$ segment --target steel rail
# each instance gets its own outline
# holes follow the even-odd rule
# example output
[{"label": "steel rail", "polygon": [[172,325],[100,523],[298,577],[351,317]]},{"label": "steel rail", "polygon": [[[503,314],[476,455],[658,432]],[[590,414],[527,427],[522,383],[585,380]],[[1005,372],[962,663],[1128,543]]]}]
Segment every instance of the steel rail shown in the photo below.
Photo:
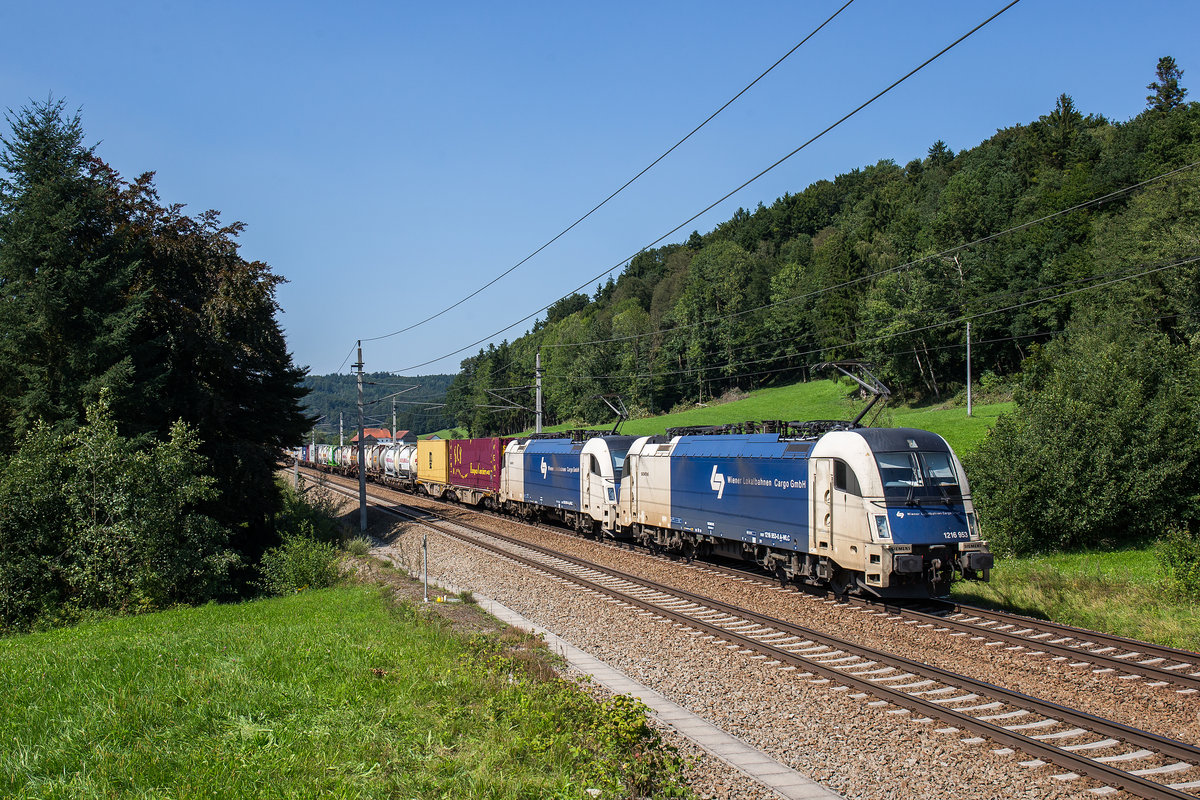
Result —
[{"label": "steel rail", "polygon": [[[1084,649],[1088,644],[1121,649],[1137,654],[1143,654],[1149,658],[1158,658],[1180,662],[1179,670],[1189,665],[1195,672],[1189,675],[1200,687],[1200,653],[1057,623],[951,601],[936,601],[948,613],[993,620],[1008,625],[1029,628],[1078,640],[1080,647],[1066,646],[1072,651],[1087,655],[1107,656]],[[977,629],[986,631],[992,629],[977,625]],[[1189,673],[1179,672],[1175,677],[1182,677]],[[972,624],[965,620],[954,620],[967,624]],[[948,619],[939,615],[930,615],[943,619]]]}]

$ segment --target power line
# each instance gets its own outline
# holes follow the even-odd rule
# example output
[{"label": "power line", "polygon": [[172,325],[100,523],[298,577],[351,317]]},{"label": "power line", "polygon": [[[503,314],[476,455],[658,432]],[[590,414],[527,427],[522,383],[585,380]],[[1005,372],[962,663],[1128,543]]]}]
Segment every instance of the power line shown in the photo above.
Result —
[{"label": "power line", "polygon": [[[856,348],[916,333],[962,323],[1096,289],[1193,263],[1200,262],[1200,255],[1183,259],[1089,285],[1026,301],[999,308],[968,314],[926,325],[856,341],[818,347],[799,352],[768,357],[740,363],[751,365],[824,353],[840,348]],[[661,372],[623,374],[599,376],[548,376],[564,380],[627,380],[675,375],[693,374],[715,370],[730,366],[728,362],[724,364],[718,364]],[[1077,283],[1085,278],[1048,287],[1036,287],[1033,291]]]},{"label": "power line", "polygon": [[[1033,292],[1043,292],[1116,276],[1121,277],[1127,275],[1127,270],[1120,269],[1096,275],[1089,275],[1055,283],[1014,290],[1003,290],[972,298],[975,303],[1027,295]],[[856,325],[844,325],[838,327],[814,329],[805,332],[809,338],[818,338],[839,335],[853,335]],[[754,348],[768,346],[796,338],[793,336],[785,336],[773,339],[759,339],[741,346],[725,349],[724,353],[730,355]],[[959,309],[963,304],[959,302],[953,302],[937,308],[927,308],[921,309],[926,315],[934,315]],[[588,380],[594,376],[575,376],[552,373],[546,373],[546,377],[569,380]],[[853,347],[858,341],[848,341],[826,348],[840,347]],[[786,357],[792,354],[785,353],[770,358]],[[620,378],[629,376],[595,376]],[[721,365],[704,369],[719,369]],[[904,331],[896,335],[904,335]]]},{"label": "power line", "polygon": [[426,318],[394,332],[375,337],[365,338],[361,341],[374,341],[391,337],[414,329],[444,314],[481,293],[533,258],[581,223],[614,198],[684,143],[732,104],[846,9],[854,0],[848,1],[780,58],[702,122],[603,200],[544,244],[484,285],[449,306]]},{"label": "power line", "polygon": [[355,345],[352,345],[349,351],[344,359],[342,363],[335,372],[335,374],[340,374],[341,370],[346,364],[354,353],[357,346],[357,342]]},{"label": "power line", "polygon": [[706,326],[718,321],[733,319],[753,313],[817,296],[905,270],[926,262],[948,257],[971,248],[1091,206],[1102,204],[1155,182],[1168,178],[1200,166],[1198,161],[1067,208],[954,247],[895,266],[837,284],[724,315],[708,318],[704,320],[640,334],[577,342],[541,344],[547,348],[566,348],[625,341]]},{"label": "power line", "polygon": [[[1069,330],[1099,330],[1100,326],[1090,326],[1085,328],[1057,329],[1040,331],[1032,333],[992,338],[980,340],[974,340],[974,344],[994,344],[1065,333]],[[921,352],[963,349],[965,343],[958,343],[910,349],[889,351],[880,355],[892,357]],[[790,371],[799,368],[795,365],[774,369],[740,373],[728,376],[721,376],[721,380],[738,380],[744,378],[756,377]],[[1136,319],[1131,321],[1140,323],[1155,322],[1185,316],[1196,316],[1191,312],[1182,312],[1178,314],[1170,314],[1157,317]],[[666,384],[659,387],[664,389],[685,387],[686,383],[681,381],[676,383]],[[779,357],[794,358],[796,353]]]},{"label": "power line", "polygon": [[[1012,0],[999,10],[879,92],[784,156],[703,209],[665,233],[652,242],[640,248],[638,252],[651,248],[779,166],[845,122],[904,82],[978,31],[1021,0]],[[436,358],[395,371],[404,372],[441,361],[471,349],[529,320],[552,306],[556,300],[517,321],[479,340]],[[590,279],[562,297],[567,297],[617,269],[638,254],[634,253]]]}]

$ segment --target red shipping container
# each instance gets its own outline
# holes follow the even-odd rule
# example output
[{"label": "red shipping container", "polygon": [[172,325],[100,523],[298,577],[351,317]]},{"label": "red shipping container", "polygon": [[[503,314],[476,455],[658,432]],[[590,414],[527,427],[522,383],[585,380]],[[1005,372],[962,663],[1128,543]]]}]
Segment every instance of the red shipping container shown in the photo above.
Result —
[{"label": "red shipping container", "polygon": [[448,444],[449,478],[451,485],[495,492],[500,489],[500,478],[504,451],[511,438],[480,438],[482,439],[450,440]]}]

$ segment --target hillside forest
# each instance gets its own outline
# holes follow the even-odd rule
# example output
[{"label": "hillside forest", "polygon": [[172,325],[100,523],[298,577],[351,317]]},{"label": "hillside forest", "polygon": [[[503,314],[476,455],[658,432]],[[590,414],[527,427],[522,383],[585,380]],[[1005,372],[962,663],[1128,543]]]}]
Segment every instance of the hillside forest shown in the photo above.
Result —
[{"label": "hillside forest", "polygon": [[[948,401],[965,387],[968,322],[974,374],[984,387],[1013,393],[1019,408],[998,426],[969,464],[982,514],[1001,551],[1024,552],[1156,538],[1168,531],[1196,532],[1200,511],[1200,366],[1200,104],[1187,101],[1180,66],[1166,56],[1158,61],[1142,113],[1124,123],[1081,110],[1066,93],[1039,119],[999,130],[984,142],[956,153],[941,140],[903,166],[887,159],[736,214],[707,233],[643,252],[589,296],[579,293],[558,300],[524,335],[465,358],[446,398],[452,417],[475,436],[530,429],[534,420],[528,410],[494,408],[489,389],[531,385],[536,353],[541,353],[547,423],[612,420],[601,395],[619,394],[635,417],[709,400],[735,388],[745,390],[806,379],[820,361],[864,359],[900,399],[916,403]],[[532,408],[528,390],[515,401]]]}]

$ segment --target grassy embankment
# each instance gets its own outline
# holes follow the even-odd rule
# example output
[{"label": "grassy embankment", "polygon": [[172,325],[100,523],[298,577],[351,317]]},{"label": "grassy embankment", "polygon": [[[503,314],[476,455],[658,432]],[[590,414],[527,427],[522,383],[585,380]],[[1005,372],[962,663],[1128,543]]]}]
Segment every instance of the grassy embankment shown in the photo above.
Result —
[{"label": "grassy embankment", "polygon": [[1108,633],[1200,652],[1200,608],[1192,601],[1173,597],[1167,592],[1162,570],[1155,557],[1153,546],[1107,552],[1059,553],[1032,557],[999,559],[989,584],[956,584],[953,597],[961,602],[985,605]]},{"label": "grassy embankment", "polygon": [[214,605],[104,621],[37,634],[0,639],[0,691],[5,707],[0,723],[0,796],[21,798],[144,797],[356,797],[586,798],[592,786],[613,797],[612,726],[633,724],[624,711],[598,711],[596,701],[562,683],[531,680],[498,650],[446,631],[410,603],[390,603],[381,588],[357,586],[301,593],[291,597],[226,606]]},{"label": "grassy embankment", "polygon": [[[730,402],[701,406],[670,414],[626,421],[621,427],[621,433],[633,435],[663,434],[670,427],[713,425],[773,419],[782,420],[853,419],[866,404],[861,401],[848,399],[850,384],[822,380],[758,390],[747,394],[744,398]],[[966,416],[964,407],[942,406],[912,408],[908,407],[885,408],[876,424],[921,428],[939,433],[960,453],[973,449],[982,439],[1000,414],[1014,407],[1009,401],[974,405],[972,418]],[[466,433],[457,429],[439,431],[434,434],[442,438],[462,437]],[[581,426],[564,424],[545,428],[549,432],[562,431]],[[611,421],[600,421],[584,427],[599,429],[611,426]],[[873,410],[867,421],[875,417]]]}]

